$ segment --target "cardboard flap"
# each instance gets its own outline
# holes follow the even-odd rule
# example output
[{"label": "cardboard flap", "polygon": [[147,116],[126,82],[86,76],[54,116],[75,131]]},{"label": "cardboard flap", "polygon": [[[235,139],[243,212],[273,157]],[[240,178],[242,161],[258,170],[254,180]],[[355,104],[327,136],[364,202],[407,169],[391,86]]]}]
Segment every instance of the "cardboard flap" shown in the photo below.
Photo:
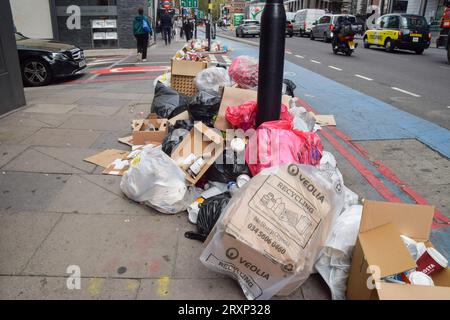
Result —
[{"label": "cardboard flap", "polygon": [[117,159],[124,159],[129,153],[128,151],[113,149],[109,149],[85,159],[84,160],[84,161],[100,166],[106,168],[114,161]]},{"label": "cardboard flap", "polygon": [[207,64],[204,62],[186,61],[182,60],[178,60],[172,59],[172,66],[171,71],[172,75],[193,76],[195,76],[201,71],[207,67]]},{"label": "cardboard flap", "polygon": [[399,203],[395,203],[372,201],[366,200],[364,203],[364,207],[360,227],[360,232],[365,232],[388,223],[393,223],[400,233],[414,239],[424,241],[429,239],[432,221],[434,214],[435,206],[423,205],[416,205]]},{"label": "cardboard flap", "polygon": [[188,111],[185,111],[168,120],[171,125],[175,125],[176,121],[181,120],[187,120],[189,119],[189,115]]},{"label": "cardboard flap", "polygon": [[390,283],[379,283],[381,287],[377,290],[378,296],[380,300],[450,300],[450,287],[428,286],[411,285],[405,284],[405,285]]},{"label": "cardboard flap", "polygon": [[359,238],[368,266],[374,265],[380,267],[380,278],[417,268],[416,264],[400,237],[400,234],[393,224],[386,224],[382,226],[359,234]]}]

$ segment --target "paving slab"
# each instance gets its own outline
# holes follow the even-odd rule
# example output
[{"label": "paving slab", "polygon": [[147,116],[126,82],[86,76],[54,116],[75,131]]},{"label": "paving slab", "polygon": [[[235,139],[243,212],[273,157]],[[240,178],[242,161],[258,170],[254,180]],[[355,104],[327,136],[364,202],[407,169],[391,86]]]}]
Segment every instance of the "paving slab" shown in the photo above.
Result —
[{"label": "paving slab", "polygon": [[175,259],[177,236],[179,232],[178,219],[173,216],[154,216],[102,215],[65,214],[51,233],[37,251],[23,273],[27,275],[65,276],[67,265],[79,265],[82,277],[152,278],[157,278],[172,273]]},{"label": "paving slab", "polygon": [[59,114],[37,113],[30,113],[22,111],[18,111],[0,120],[0,126],[5,126],[28,127],[58,127],[72,115],[68,114]]},{"label": "paving slab", "polygon": [[[116,115],[118,117],[124,118],[129,120],[129,121],[137,119],[142,119],[146,117],[151,111],[151,103],[135,101],[133,101],[128,105],[122,108],[121,109]],[[131,129],[131,123],[130,125],[130,131]]]},{"label": "paving slab", "polygon": [[67,113],[73,109],[78,105],[72,104],[52,104],[46,103],[44,104],[35,104],[25,109],[24,112],[33,113],[40,113],[59,114],[63,114]]},{"label": "paving slab", "polygon": [[49,173],[70,174],[83,173],[83,171],[72,166],[47,155],[33,149],[28,149],[22,153],[16,158],[2,168],[2,170],[9,171],[30,172]]},{"label": "paving slab", "polygon": [[13,125],[0,125],[0,143],[5,144],[18,144],[22,142],[26,139],[31,136],[39,130],[40,130],[40,127],[17,126]]},{"label": "paving slab", "polygon": [[142,280],[140,289],[138,294],[137,299],[142,300],[246,300],[240,288],[235,280],[226,278],[222,279],[173,279],[166,277],[158,279],[146,280]]},{"label": "paving slab", "polygon": [[21,145],[16,145],[0,144],[0,168],[7,164],[9,162],[16,157],[25,150],[29,146]]},{"label": "paving slab", "polygon": [[91,146],[91,148],[100,149],[102,150],[107,149],[113,149],[126,150],[128,151],[132,149],[129,146],[119,142],[118,139],[124,137],[132,135],[131,128],[131,120],[130,123],[130,130],[114,131],[106,131],[101,133],[100,135]]},{"label": "paving slab", "polygon": [[441,185],[437,184],[433,185],[426,184],[410,185],[411,188],[416,191],[438,209],[445,215],[450,219],[450,183]]},{"label": "paving slab", "polygon": [[128,199],[123,195],[119,196],[98,185],[93,183],[78,175],[73,175],[67,182],[57,195],[55,195],[48,207],[48,210],[53,212],[76,213],[99,214],[104,214],[108,215],[115,214],[142,215],[148,216],[153,214],[154,210],[134,202]]},{"label": "paving slab", "polygon": [[34,300],[38,298],[44,300],[109,300],[113,299],[122,300],[130,300],[136,298],[138,289],[140,284],[140,280],[130,279],[87,278],[80,278],[81,289],[70,290],[67,286],[67,277],[20,276],[9,277],[0,276],[0,299],[17,300]]},{"label": "paving slab", "polygon": [[0,274],[5,275],[10,275],[19,274],[26,264],[57,222],[61,215],[56,213],[19,212],[14,214],[0,212]]},{"label": "paving slab", "polygon": [[129,121],[125,119],[119,117],[115,117],[92,115],[72,115],[67,121],[62,124],[59,128],[64,129],[73,129],[86,130],[111,131],[115,131],[128,130],[128,132],[131,132],[131,127]]},{"label": "paving slab", "polygon": [[102,92],[96,97],[101,98],[111,99],[128,100],[139,100],[142,96],[144,94],[128,93],[120,93],[106,92]]},{"label": "paving slab", "polygon": [[58,147],[34,147],[32,148],[40,152],[58,160],[64,163],[74,167],[86,173],[91,173],[95,169],[96,165],[84,161],[84,159],[91,156],[103,151],[102,149],[90,148],[80,148]]},{"label": "paving slab", "polygon": [[[80,176],[84,177],[83,178],[96,185],[101,187],[106,190],[118,196],[123,197],[123,193],[120,188],[120,185],[122,177],[118,176],[107,175],[99,174],[85,174]],[[153,209],[149,208],[148,207],[149,212],[157,213],[157,211]]]},{"label": "paving slab", "polygon": [[[54,128],[43,128],[30,137],[22,141],[21,144],[40,146],[70,147],[86,148],[90,147],[99,136],[101,133],[87,130],[77,130]],[[1,136],[1,130],[0,132],[0,138]]]},{"label": "paving slab", "polygon": [[8,172],[2,171],[0,174],[0,211],[8,212],[33,211],[41,212],[46,211],[51,201],[63,187],[69,178],[67,175],[33,173],[13,172]]},{"label": "paving slab", "polygon": [[85,97],[76,101],[76,104],[80,106],[95,106],[116,107],[122,107],[128,104],[131,99],[117,99],[111,98],[89,97]]},{"label": "paving slab", "polygon": [[64,94],[60,92],[64,92],[64,89],[59,89],[62,90],[57,92],[59,93],[54,93],[46,95],[42,95],[38,97],[33,98],[30,100],[28,100],[28,103],[38,104],[39,103],[60,104],[72,104],[77,103],[78,100],[84,96],[80,91],[80,93],[70,94],[71,93]]},{"label": "paving slab", "polygon": [[69,114],[80,115],[94,115],[107,116],[111,116],[117,113],[120,109],[120,107],[114,107],[94,106],[96,107],[88,106],[77,106],[77,107],[71,110]]}]

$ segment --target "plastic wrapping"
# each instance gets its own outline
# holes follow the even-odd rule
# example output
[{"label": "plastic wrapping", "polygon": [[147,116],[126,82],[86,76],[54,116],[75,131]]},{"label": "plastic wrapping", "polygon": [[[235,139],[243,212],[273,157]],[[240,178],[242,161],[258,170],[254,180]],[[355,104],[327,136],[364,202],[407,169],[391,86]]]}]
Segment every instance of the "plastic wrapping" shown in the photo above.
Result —
[{"label": "plastic wrapping", "polygon": [[342,209],[343,203],[342,189],[333,184],[319,169],[311,166],[290,164],[265,170],[250,180],[232,199],[221,216],[200,257],[201,262],[210,269],[230,276],[237,279],[247,299],[269,299],[276,294],[288,294],[303,284],[313,271],[314,264],[321,249],[327,239],[333,224]]},{"label": "plastic wrapping", "polygon": [[248,56],[238,56],[232,63],[229,69],[229,74],[232,80],[238,84],[241,88],[245,89],[249,89],[254,88],[258,86],[258,79],[259,69],[258,60],[252,57]]},{"label": "plastic wrapping", "polygon": [[169,119],[183,112],[187,109],[188,103],[188,98],[175,90],[171,88],[166,86],[162,83],[158,82],[155,88],[155,95],[152,103],[151,112],[157,114],[159,118],[164,118]]},{"label": "plastic wrapping", "polygon": [[168,135],[164,139],[162,143],[162,149],[167,155],[171,156],[172,153],[176,148],[182,141],[186,135],[188,135],[190,131],[194,125],[193,121],[189,120],[179,120],[175,122],[174,126],[170,126]]},{"label": "plastic wrapping", "polygon": [[355,245],[358,233],[363,208],[359,205],[354,205],[345,210],[337,219],[323,249],[321,251],[315,266],[316,269],[326,282],[330,289],[333,300],[344,300],[346,297],[347,281],[350,268],[353,249]]},{"label": "plastic wrapping", "polygon": [[199,91],[205,91],[211,93],[219,93],[220,87],[231,87],[231,80],[229,75],[226,69],[218,67],[211,67],[204,70],[198,73],[195,79],[195,83]]},{"label": "plastic wrapping", "polygon": [[[227,107],[225,116],[228,121],[236,128],[247,130],[251,128],[256,128],[257,101],[250,101],[238,106],[229,106]],[[292,122],[293,118],[289,112],[287,107],[282,103],[280,114],[280,120],[284,120]]]},{"label": "plastic wrapping", "polygon": [[151,207],[163,213],[172,214],[178,213],[186,210],[189,204],[193,202],[196,196],[189,192],[185,182],[185,174],[176,164],[173,160],[164,153],[161,149],[149,145],[145,147],[141,153],[130,162],[130,169],[123,175],[120,185],[122,192],[129,198],[137,202],[142,202]]},{"label": "plastic wrapping", "polygon": [[245,151],[245,156],[246,162],[252,174],[255,175],[264,169],[288,163],[307,164],[315,166],[319,164],[322,154],[323,148],[320,138],[316,133],[304,132],[292,129],[292,125],[289,121],[280,120],[278,121],[272,121],[263,123],[251,137]]},{"label": "plastic wrapping", "polygon": [[302,107],[293,107],[289,109],[290,114],[293,116],[293,125],[294,129],[307,132],[311,132],[313,131],[316,124],[316,120],[315,117],[304,108]]},{"label": "plastic wrapping", "polygon": [[246,163],[245,164],[245,159],[239,159],[238,154],[229,149],[225,149],[222,156],[223,157],[219,157],[214,164],[210,167],[206,173],[206,178],[210,181],[214,181],[218,182],[227,183],[231,181],[236,181],[237,177],[243,174],[250,175],[250,172]]},{"label": "plastic wrapping", "polygon": [[292,97],[295,97],[295,90],[297,87],[294,82],[288,79],[284,79],[283,82],[283,94],[288,95]]},{"label": "plastic wrapping", "polygon": [[201,121],[206,125],[210,127],[214,127],[214,122],[219,110],[221,101],[221,97],[216,93],[210,93],[201,91],[195,95],[190,102],[188,107],[189,117],[195,121]]}]

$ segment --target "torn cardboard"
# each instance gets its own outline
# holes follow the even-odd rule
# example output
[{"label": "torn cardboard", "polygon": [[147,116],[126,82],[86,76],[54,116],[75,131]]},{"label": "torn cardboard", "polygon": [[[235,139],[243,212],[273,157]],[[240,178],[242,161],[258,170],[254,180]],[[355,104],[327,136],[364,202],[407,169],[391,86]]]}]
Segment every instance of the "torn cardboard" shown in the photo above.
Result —
[{"label": "torn cardboard", "polygon": [[[133,121],[133,142],[132,140],[133,145],[145,145],[149,144],[160,145],[164,140],[168,133],[168,119],[160,119],[150,118],[143,120],[137,120]],[[149,127],[155,128],[155,130],[148,130]]]},{"label": "torn cardboard", "polygon": [[[249,101],[257,101],[257,91],[250,90],[230,87],[224,87],[223,90],[222,99],[218,114],[214,125],[218,130],[224,131],[228,129],[233,129],[233,127],[228,121],[225,116],[226,114],[226,109],[230,106],[238,106],[243,104]],[[283,94],[282,99],[282,103],[289,107],[289,101],[291,97]]]},{"label": "torn cardboard", "polygon": [[[431,275],[436,287],[378,282],[376,287],[371,279],[377,280],[387,276],[399,273],[416,268],[416,264],[410,255],[406,247],[401,240],[400,235],[404,235],[418,241],[424,241],[429,246],[433,246],[429,239],[434,211],[433,206],[381,202],[365,200],[358,238],[353,254],[347,287],[347,298],[354,300],[367,300],[371,299],[378,300],[401,299],[450,299],[450,269],[446,268]],[[369,266],[376,266],[378,271],[374,276],[368,273]]]},{"label": "torn cardboard", "polygon": [[126,136],[128,137],[119,138],[118,141],[123,144],[127,145],[131,147],[133,146],[133,136]]},{"label": "torn cardboard", "polygon": [[168,120],[169,122],[172,126],[175,125],[176,121],[183,120],[189,120],[189,115],[188,111],[185,111]]},{"label": "torn cardboard", "polygon": [[113,149],[109,149],[90,157],[84,159],[84,161],[100,166],[104,168],[108,167],[113,161],[117,159],[121,159],[125,158],[128,154],[130,152],[121,150]]},{"label": "torn cardboard", "polygon": [[336,123],[334,115],[314,115],[317,124],[321,126],[336,126]]},{"label": "torn cardboard", "polygon": [[115,159],[103,172],[103,174],[110,175],[112,175],[123,176],[130,166],[130,164],[128,160],[119,159]]},{"label": "torn cardboard", "polygon": [[191,184],[195,185],[201,177],[205,174],[208,169],[223,152],[223,140],[222,136],[212,129],[208,127],[201,122],[197,122],[189,133],[182,141],[172,153],[171,158],[177,163],[189,156],[189,155],[194,154],[197,158],[202,156],[205,157],[206,164],[203,168],[195,177],[196,178],[190,176],[187,171],[182,169],[185,172],[187,181]]}]

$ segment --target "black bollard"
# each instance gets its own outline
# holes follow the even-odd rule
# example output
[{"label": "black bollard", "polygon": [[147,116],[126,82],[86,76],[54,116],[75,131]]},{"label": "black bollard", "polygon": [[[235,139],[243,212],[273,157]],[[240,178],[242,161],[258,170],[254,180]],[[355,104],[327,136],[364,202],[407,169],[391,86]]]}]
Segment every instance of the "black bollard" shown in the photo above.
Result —
[{"label": "black bollard", "polygon": [[258,105],[256,121],[257,126],[267,121],[278,120],[280,116],[284,67],[285,43],[286,15],[283,0],[267,0],[261,18],[260,48],[259,59]]}]

